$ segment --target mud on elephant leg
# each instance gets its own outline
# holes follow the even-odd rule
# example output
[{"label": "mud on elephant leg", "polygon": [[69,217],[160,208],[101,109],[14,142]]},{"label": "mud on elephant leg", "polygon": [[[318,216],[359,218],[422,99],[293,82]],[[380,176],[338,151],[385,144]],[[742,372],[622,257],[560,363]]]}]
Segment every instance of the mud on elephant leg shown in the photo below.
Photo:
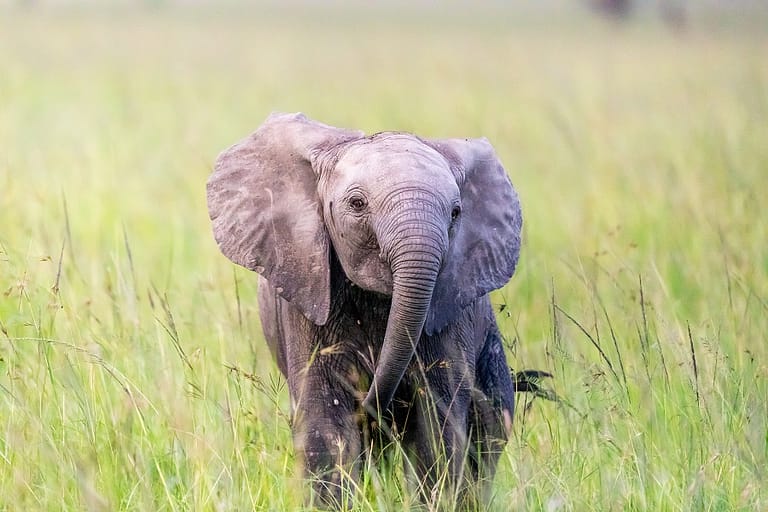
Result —
[{"label": "mud on elephant leg", "polygon": [[296,454],[303,461],[305,476],[310,479],[312,488],[310,499],[314,506],[333,509],[346,509],[351,505],[360,471],[361,437],[356,408],[356,400],[351,391],[344,390],[338,383],[334,384],[316,374],[321,372],[310,371],[302,395],[295,398],[298,405],[293,424],[293,431]]}]

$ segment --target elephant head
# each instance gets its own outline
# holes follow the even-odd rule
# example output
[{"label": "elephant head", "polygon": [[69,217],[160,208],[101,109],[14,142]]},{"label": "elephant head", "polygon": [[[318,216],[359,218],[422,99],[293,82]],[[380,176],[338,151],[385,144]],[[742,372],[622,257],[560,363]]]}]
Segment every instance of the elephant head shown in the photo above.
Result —
[{"label": "elephant head", "polygon": [[391,307],[381,351],[364,407],[386,409],[411,359],[423,330],[429,335],[440,331],[466,307],[479,297],[507,283],[514,271],[520,248],[521,214],[517,196],[491,145],[484,139],[424,140],[407,133],[385,132],[366,137],[360,132],[334,128],[310,120],[300,114],[277,114],[270,116],[258,130],[220,155],[206,188],[214,234],[222,252],[234,262],[262,274],[281,295],[318,326],[327,323],[331,306],[331,247],[349,280],[360,288],[391,296]]}]

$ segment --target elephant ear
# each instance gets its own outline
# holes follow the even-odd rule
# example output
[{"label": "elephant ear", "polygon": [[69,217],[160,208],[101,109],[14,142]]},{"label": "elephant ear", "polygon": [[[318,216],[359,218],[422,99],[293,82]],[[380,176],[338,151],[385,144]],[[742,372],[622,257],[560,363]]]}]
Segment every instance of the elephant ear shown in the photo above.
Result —
[{"label": "elephant ear", "polygon": [[425,325],[426,332],[430,335],[440,331],[466,307],[485,294],[506,284],[513,274],[519,257],[521,238],[522,218],[519,200],[506,172],[489,142],[485,139],[447,139],[427,142],[447,159],[459,185],[461,197],[461,210],[449,250],[435,285],[431,305]]},{"label": "elephant ear", "polygon": [[327,149],[347,141],[362,137],[363,133],[338,129],[309,120],[303,114],[273,114],[252,134],[220,154],[207,184],[207,200],[214,236],[223,254],[235,263],[262,274],[283,298],[295,305],[308,318],[320,326],[327,321],[330,305],[330,285],[329,238],[323,221],[322,210],[317,192],[317,176],[312,167],[313,158]]}]

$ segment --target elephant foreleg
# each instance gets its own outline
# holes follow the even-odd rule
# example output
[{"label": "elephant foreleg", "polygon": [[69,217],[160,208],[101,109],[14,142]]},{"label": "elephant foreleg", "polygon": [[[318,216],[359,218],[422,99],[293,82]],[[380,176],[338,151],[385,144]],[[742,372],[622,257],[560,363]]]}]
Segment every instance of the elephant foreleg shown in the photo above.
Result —
[{"label": "elephant foreleg", "polygon": [[460,365],[453,366],[438,361],[419,365],[420,376],[413,378],[414,398],[404,442],[414,455],[415,468],[420,490],[426,501],[439,507],[455,502],[463,494],[467,447],[467,430],[468,408],[471,396],[469,381]]},{"label": "elephant foreleg", "polygon": [[296,454],[303,459],[304,470],[312,485],[314,505],[336,509],[349,508],[359,472],[361,445],[361,436],[357,413],[357,399],[354,392],[323,358],[330,357],[318,355],[317,359],[306,368],[302,384],[292,395],[295,405],[293,429]]}]

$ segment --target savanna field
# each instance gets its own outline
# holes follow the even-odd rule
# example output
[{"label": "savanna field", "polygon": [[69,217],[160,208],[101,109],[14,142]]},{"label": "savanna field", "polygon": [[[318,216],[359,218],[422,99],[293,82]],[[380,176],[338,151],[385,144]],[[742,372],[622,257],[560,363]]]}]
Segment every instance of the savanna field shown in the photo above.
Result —
[{"label": "savanna field", "polygon": [[[206,210],[205,183],[217,153],[255,129],[271,111],[300,111],[329,124],[373,132],[395,129],[430,137],[487,137],[495,147],[520,194],[524,215],[524,243],[517,275],[493,297],[513,368],[549,370],[557,402],[519,394],[514,429],[495,481],[491,510],[768,511],[768,109],[768,21],[764,10],[744,19],[702,14],[677,34],[650,15],[625,26],[602,23],[585,10],[519,13],[488,7],[483,10],[372,7],[351,12],[339,8],[167,7],[153,2],[141,8],[0,7],[0,511],[69,510],[213,511],[302,509],[305,489],[291,443],[288,392],[260,332],[254,275],[230,263],[215,246]],[[399,469],[369,471],[354,509],[364,511],[419,509]]]}]

